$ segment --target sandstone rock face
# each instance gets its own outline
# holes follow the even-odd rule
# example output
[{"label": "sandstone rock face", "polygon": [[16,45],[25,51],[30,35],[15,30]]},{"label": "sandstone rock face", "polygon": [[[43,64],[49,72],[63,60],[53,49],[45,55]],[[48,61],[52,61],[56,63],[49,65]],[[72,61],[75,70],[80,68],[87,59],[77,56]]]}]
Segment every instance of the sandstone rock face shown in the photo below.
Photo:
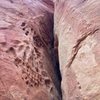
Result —
[{"label": "sandstone rock face", "polygon": [[58,49],[59,53],[60,68],[62,76],[62,80],[61,85],[62,83],[62,88],[63,100],[100,100],[100,43],[100,12],[100,0],[58,0],[56,1],[55,2],[55,10],[54,14],[55,18],[54,17],[55,25],[55,34],[57,35],[59,43]]},{"label": "sandstone rock face", "polygon": [[48,0],[0,0],[0,100],[60,100],[59,89],[59,80],[56,73],[55,68],[55,62],[52,61],[53,49],[53,5],[52,1]]},{"label": "sandstone rock face", "polygon": [[[61,100],[60,85],[60,81],[58,67],[60,63],[61,78],[62,76],[61,84],[62,100],[100,100],[100,67],[99,69],[100,61],[100,44],[99,46],[100,38],[100,12],[99,14],[100,8],[100,0],[0,0],[0,100]],[[54,15],[54,24],[53,21],[53,13]],[[53,34],[53,26],[54,28],[54,34]]]}]

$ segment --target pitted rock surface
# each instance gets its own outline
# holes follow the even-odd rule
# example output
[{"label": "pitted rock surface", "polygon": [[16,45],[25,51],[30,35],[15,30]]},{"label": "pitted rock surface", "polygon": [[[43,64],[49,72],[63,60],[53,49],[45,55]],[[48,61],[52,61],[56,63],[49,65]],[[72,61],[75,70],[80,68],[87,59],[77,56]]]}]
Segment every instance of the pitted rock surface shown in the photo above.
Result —
[{"label": "pitted rock surface", "polygon": [[54,65],[52,62],[51,56],[53,48],[53,2],[48,0],[48,2],[43,0],[44,1],[34,0],[0,0],[0,100],[60,100],[59,92],[58,91],[59,87],[59,83],[60,83],[54,70]]}]

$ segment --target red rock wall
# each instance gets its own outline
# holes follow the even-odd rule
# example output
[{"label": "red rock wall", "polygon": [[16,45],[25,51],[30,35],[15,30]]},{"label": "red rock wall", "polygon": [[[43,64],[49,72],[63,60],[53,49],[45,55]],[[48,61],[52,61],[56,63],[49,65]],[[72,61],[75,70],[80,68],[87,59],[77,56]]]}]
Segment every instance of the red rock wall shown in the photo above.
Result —
[{"label": "red rock wall", "polygon": [[54,17],[55,24],[54,22],[55,30],[55,34],[57,35],[59,44],[58,46],[59,56],[60,68],[62,76],[62,80],[61,84],[62,90],[63,100],[100,100],[100,70],[100,43],[100,0],[56,0],[55,3],[55,10],[54,14],[55,18]]},{"label": "red rock wall", "polygon": [[55,70],[54,62],[52,62],[53,48],[53,2],[49,0],[0,0],[0,100],[60,100],[60,96],[58,91],[59,89],[59,81],[56,74],[54,68]]},{"label": "red rock wall", "polygon": [[[98,0],[39,0],[0,0],[0,100],[61,100],[60,85],[60,78],[59,74],[61,71],[61,75],[62,79],[61,82],[62,100],[100,100],[100,80],[99,76],[100,74],[99,70],[100,56],[99,34],[100,20],[100,1]],[[60,72],[57,70],[60,63]],[[53,29],[54,26],[54,31]]]}]

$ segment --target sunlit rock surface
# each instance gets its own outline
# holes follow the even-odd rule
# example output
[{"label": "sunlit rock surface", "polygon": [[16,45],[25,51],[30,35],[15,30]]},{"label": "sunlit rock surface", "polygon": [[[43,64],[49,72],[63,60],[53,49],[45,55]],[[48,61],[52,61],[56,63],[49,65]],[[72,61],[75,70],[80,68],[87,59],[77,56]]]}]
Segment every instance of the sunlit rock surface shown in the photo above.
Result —
[{"label": "sunlit rock surface", "polygon": [[100,0],[55,0],[55,4],[54,21],[55,21],[54,25],[55,29],[55,34],[57,35],[59,46],[58,44],[59,58],[60,68],[62,76],[62,80],[61,84],[62,90],[63,100],[100,100]]},{"label": "sunlit rock surface", "polygon": [[54,41],[53,34],[53,11],[54,7],[53,6],[53,2],[49,0],[0,0],[0,100],[60,100],[59,87],[60,83],[55,70],[56,68],[56,64],[52,56],[53,54],[54,56],[53,45],[53,39]]}]

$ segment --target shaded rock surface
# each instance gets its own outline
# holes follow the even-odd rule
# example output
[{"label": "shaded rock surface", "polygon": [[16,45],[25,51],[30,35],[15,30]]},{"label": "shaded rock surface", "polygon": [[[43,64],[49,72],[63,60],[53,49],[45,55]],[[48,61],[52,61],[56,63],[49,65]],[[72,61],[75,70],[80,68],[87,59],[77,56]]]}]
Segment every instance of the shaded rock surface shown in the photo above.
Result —
[{"label": "shaded rock surface", "polygon": [[49,0],[0,0],[0,100],[60,100],[60,96],[59,91],[60,82],[55,70],[57,66],[52,56],[54,55],[54,51],[53,46],[54,48],[53,41],[54,41],[53,34],[53,2]]},{"label": "shaded rock surface", "polygon": [[98,0],[55,0],[55,10],[54,14],[55,18],[54,17],[55,24],[54,22],[55,31],[55,35],[57,36],[59,44],[58,47],[59,55],[60,71],[61,69],[62,80],[61,84],[62,90],[63,100],[100,100],[100,54],[100,8],[100,1]]}]

